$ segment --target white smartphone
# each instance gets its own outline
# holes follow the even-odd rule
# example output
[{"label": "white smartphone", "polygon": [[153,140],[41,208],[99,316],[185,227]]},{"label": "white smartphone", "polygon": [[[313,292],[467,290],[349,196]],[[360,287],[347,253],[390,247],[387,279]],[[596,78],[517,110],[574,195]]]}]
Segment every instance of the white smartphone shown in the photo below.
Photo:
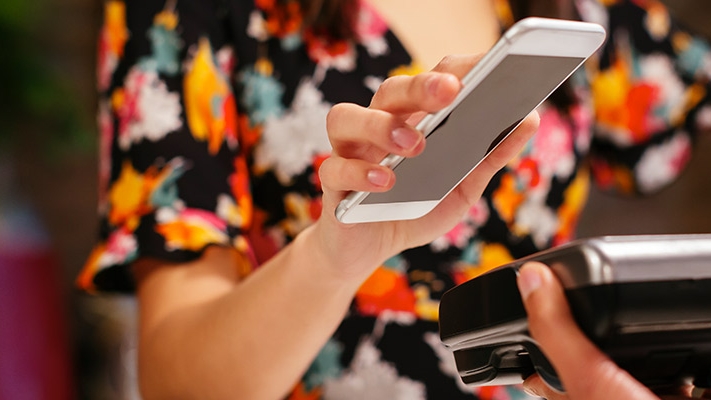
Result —
[{"label": "white smartphone", "polygon": [[463,87],[452,104],[439,112],[427,115],[416,127],[426,136],[426,149],[420,156],[405,159],[391,153],[380,163],[395,170],[396,182],[392,189],[384,193],[352,192],[337,207],[336,216],[342,223],[356,223],[411,219],[425,215],[444,199],[490,152],[601,46],[606,36],[605,30],[600,25],[583,22],[542,18],[527,18],[513,25],[495,45],[462,80]]}]

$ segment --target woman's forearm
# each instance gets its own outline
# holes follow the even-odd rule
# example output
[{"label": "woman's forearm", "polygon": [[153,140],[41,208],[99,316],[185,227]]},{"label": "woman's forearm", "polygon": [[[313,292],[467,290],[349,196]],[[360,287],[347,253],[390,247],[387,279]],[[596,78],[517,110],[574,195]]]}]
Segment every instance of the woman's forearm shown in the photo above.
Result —
[{"label": "woman's forearm", "polygon": [[143,331],[141,336],[140,365],[141,388],[146,399],[181,398],[219,399],[224,398],[275,399],[283,397],[305,371],[343,318],[361,279],[344,279],[332,273],[333,269],[324,255],[315,250],[313,235],[308,230],[293,243],[246,278],[218,297],[208,301],[182,308],[165,316],[161,322]]}]

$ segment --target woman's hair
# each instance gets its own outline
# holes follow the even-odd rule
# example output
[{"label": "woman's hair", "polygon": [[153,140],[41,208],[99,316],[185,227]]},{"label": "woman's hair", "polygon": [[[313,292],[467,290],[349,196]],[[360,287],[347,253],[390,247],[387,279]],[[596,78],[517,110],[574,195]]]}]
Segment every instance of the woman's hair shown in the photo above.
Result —
[{"label": "woman's hair", "polygon": [[355,19],[357,15],[358,0],[277,0],[283,4],[293,1],[298,1],[304,17],[304,27],[312,30],[319,34],[323,34],[335,39],[350,39],[355,35],[354,30]]}]

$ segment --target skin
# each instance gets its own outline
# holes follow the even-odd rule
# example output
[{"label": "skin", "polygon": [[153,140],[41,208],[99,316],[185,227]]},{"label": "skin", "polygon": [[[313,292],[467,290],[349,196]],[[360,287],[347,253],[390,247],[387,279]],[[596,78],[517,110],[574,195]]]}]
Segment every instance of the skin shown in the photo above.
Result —
[{"label": "skin", "polygon": [[476,54],[486,52],[499,38],[501,29],[496,12],[496,6],[494,0],[418,0],[415,8],[411,0],[375,0],[368,2],[388,21],[388,25],[412,56],[425,68],[432,68],[446,55],[459,53]]},{"label": "skin", "polygon": [[383,261],[405,249],[428,243],[453,227],[470,206],[478,200],[491,177],[518,153],[537,128],[538,116],[534,113],[440,204],[429,214],[417,220],[349,225],[342,224],[334,218],[335,208],[350,190],[383,192],[393,186],[395,177],[392,171],[377,164],[389,152],[412,158],[425,149],[423,135],[411,127],[427,113],[439,110],[451,103],[461,86],[459,79],[475,64],[479,56],[447,57],[430,72],[411,77],[394,77],[385,81],[366,108],[350,104],[336,104],[328,115],[327,130],[334,151],[318,171],[324,188],[322,217],[275,256],[247,276],[239,272],[251,269],[246,259],[230,249],[211,246],[199,260],[176,267],[163,261],[143,259],[134,265],[138,283],[139,323],[139,384],[145,399],[276,399],[287,394],[340,323],[358,287]]},{"label": "skin", "polygon": [[533,262],[525,265],[519,270],[518,284],[528,316],[530,332],[558,373],[566,390],[564,395],[547,386],[537,374],[524,381],[524,387],[530,394],[552,400],[576,399],[581,400],[630,399],[640,400],[665,399],[684,399],[695,398],[711,398],[711,390],[695,390],[691,387],[679,388],[678,393],[655,394],[620,368],[593,344],[578,327],[571,315],[563,289],[551,270],[542,264]]}]

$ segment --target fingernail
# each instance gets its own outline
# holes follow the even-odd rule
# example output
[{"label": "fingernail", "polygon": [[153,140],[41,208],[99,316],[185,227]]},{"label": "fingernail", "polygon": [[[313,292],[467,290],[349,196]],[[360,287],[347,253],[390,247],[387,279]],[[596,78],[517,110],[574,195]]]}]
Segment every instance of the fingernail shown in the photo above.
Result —
[{"label": "fingernail", "polygon": [[539,397],[535,390],[529,386],[525,384],[523,386],[523,391],[530,396]]},{"label": "fingernail", "polygon": [[435,75],[427,79],[425,83],[425,87],[427,91],[430,95],[436,95],[438,86],[440,82],[440,76]]},{"label": "fingernail", "polygon": [[536,268],[525,267],[520,269],[517,281],[520,293],[523,299],[527,299],[530,295],[542,285],[542,280]]},{"label": "fingernail", "polygon": [[392,140],[401,148],[407,150],[411,149],[415,147],[419,141],[419,136],[417,133],[405,128],[400,127],[393,130],[392,133]]},{"label": "fingernail", "polygon": [[367,172],[367,177],[368,181],[377,186],[385,186],[389,183],[389,178],[388,174],[380,170],[374,169]]}]

